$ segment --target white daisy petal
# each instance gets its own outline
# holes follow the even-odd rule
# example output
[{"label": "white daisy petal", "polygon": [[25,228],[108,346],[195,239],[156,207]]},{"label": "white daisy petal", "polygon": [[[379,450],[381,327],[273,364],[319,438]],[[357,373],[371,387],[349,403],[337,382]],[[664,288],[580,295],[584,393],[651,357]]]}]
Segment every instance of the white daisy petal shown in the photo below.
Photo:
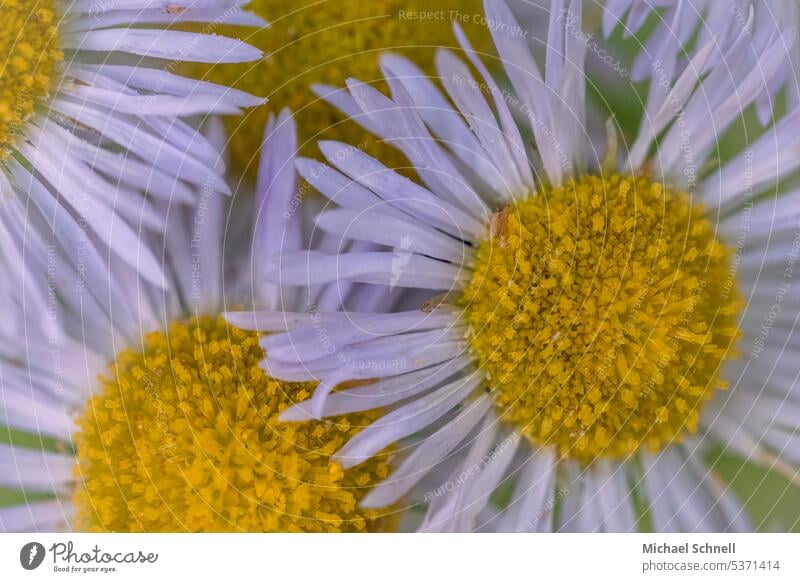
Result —
[{"label": "white daisy petal", "polygon": [[[4,366],[0,366],[0,389],[2,389],[2,400],[0,400],[0,421],[5,425],[20,430],[47,435],[67,441],[76,428],[70,410],[62,403],[56,401],[44,394],[25,385],[25,378],[13,378],[9,372]],[[32,384],[36,381],[27,379]]]},{"label": "white daisy petal", "polygon": [[411,217],[389,203],[384,203],[381,198],[357,182],[345,176],[332,167],[308,158],[301,158],[296,161],[296,166],[300,175],[322,194],[341,207],[362,210],[378,207],[384,215],[402,218]]},{"label": "white daisy petal", "polygon": [[19,164],[12,162],[9,166],[16,181],[50,222],[53,233],[75,265],[85,265],[84,273],[90,290],[97,290],[97,299],[105,298],[107,292],[108,309],[113,311],[119,318],[130,312],[115,281],[103,277],[107,267],[95,246],[82,243],[85,235],[81,227],[65,209],[59,205],[56,199],[44,185]]},{"label": "white daisy petal", "polygon": [[[514,120],[503,93],[478,55],[473,48],[460,25],[456,21],[453,26],[457,38],[471,63],[480,73],[482,81],[488,88],[493,98],[493,104],[500,120],[503,133],[508,144],[508,148],[514,158],[519,174],[522,178],[526,189],[531,190],[535,185],[531,165],[519,128]],[[520,197],[523,193],[517,193]]]},{"label": "white daisy petal", "polygon": [[417,399],[410,403],[388,413],[360,432],[335,454],[334,459],[341,463],[344,468],[352,467],[366,460],[387,446],[428,426],[466,398],[478,385],[482,379],[476,374],[446,385]]},{"label": "white daisy petal", "polygon": [[[270,116],[265,133],[264,143],[262,148],[257,185],[257,210],[254,243],[259,252],[267,255],[300,249],[300,233],[301,221],[293,201],[296,195],[294,158],[296,154],[297,147],[295,127],[291,112],[283,109],[277,118]],[[258,289],[260,307],[277,308],[280,302],[279,287],[264,285]],[[255,277],[257,281],[264,281],[266,264],[261,255],[254,258]]]},{"label": "white daisy petal", "polygon": [[605,36],[610,36],[611,32],[619,25],[633,0],[608,0],[603,7],[602,31]]},{"label": "white daisy petal", "polygon": [[233,11],[228,8],[220,7],[212,8],[196,8],[181,11],[158,9],[148,9],[134,10],[126,9],[98,12],[70,21],[70,29],[76,31],[82,31],[134,24],[175,24],[183,22],[215,22],[231,26],[235,25],[242,26],[262,27],[267,25],[266,21],[254,14],[240,10]]},{"label": "white daisy petal", "polygon": [[62,141],[69,139],[70,154],[87,164],[92,166],[94,170],[123,186],[147,192],[165,200],[185,203],[193,201],[195,193],[182,182],[173,179],[156,168],[124,154],[116,153],[90,143],[74,135],[68,136],[68,130],[48,119],[37,119],[36,125],[48,133],[56,133]]},{"label": "white daisy petal", "polygon": [[[696,129],[691,135],[691,142],[688,147],[695,152],[696,160],[681,161],[682,142],[687,138],[679,128],[674,128],[668,132],[660,149],[660,161],[664,175],[677,175],[682,172],[686,175],[685,164],[704,160],[715,138],[724,131],[743,108],[754,101],[765,83],[782,67],[785,56],[785,46],[793,44],[794,38],[794,30],[783,34],[770,45],[758,58],[756,65],[733,89],[733,94],[728,94],[724,100],[717,104],[711,112],[711,122],[698,124]],[[705,103],[706,96],[696,94],[694,101],[687,105],[687,119],[707,118],[709,112]],[[684,167],[677,167],[683,161]]]},{"label": "white daisy petal", "polygon": [[200,186],[207,188],[213,187],[218,191],[226,194],[230,193],[226,180],[221,176],[225,169],[223,157],[218,149],[213,147],[204,136],[183,120],[179,119],[173,119],[157,116],[145,116],[141,124],[157,136],[163,136],[166,143],[183,152],[185,158],[193,158],[205,167],[205,178]]},{"label": "white daisy petal", "polygon": [[394,102],[370,86],[353,79],[348,79],[347,83],[351,94],[363,111],[370,116],[370,124],[383,133],[390,136],[392,145],[401,149],[414,165],[418,173],[427,186],[441,198],[447,200],[464,209],[476,218],[486,215],[487,207],[483,201],[433,138],[417,113],[413,102],[404,86],[394,76],[386,79],[391,89]]},{"label": "white daisy petal", "polygon": [[[674,118],[677,112],[680,112],[692,94],[705,66],[715,47],[712,40],[705,45],[691,59],[664,99],[663,104],[653,115],[648,115],[643,122],[640,133],[629,154],[627,165],[632,169],[639,169],[647,154],[654,137],[660,133]],[[654,92],[659,90],[655,85],[650,91]]]},{"label": "white daisy petal", "polygon": [[385,76],[395,78],[402,83],[413,100],[421,117],[436,136],[448,146],[456,146],[450,151],[468,167],[475,169],[477,175],[487,177],[497,172],[486,160],[481,147],[460,114],[452,108],[443,95],[427,77],[422,70],[409,60],[400,55],[389,53],[381,56],[380,63]]},{"label": "white daisy petal", "polygon": [[559,517],[561,524],[560,531],[625,532],[636,531],[636,519],[633,508],[633,499],[626,468],[624,465],[601,462],[588,469],[579,478],[579,490],[570,493],[570,499],[575,502],[566,504]]},{"label": "white daisy petal", "polygon": [[603,519],[602,530],[612,532],[629,532],[636,531],[636,518],[634,512],[632,491],[628,482],[628,477],[624,469],[610,464],[601,465],[600,471],[595,477],[598,485],[596,489]]},{"label": "white daisy petal", "polygon": [[[490,496],[503,482],[507,471],[516,452],[520,441],[518,434],[514,433],[500,441],[485,455],[478,461],[484,465],[476,476],[464,482],[469,485],[457,506],[459,511],[454,515],[455,519],[444,523],[445,528],[454,531],[474,531],[479,517],[483,511],[488,505]],[[488,454],[488,461],[485,460]]]},{"label": "white daisy petal", "polygon": [[347,88],[341,88],[323,84],[315,84],[311,86],[312,91],[321,99],[342,112],[349,118],[366,130],[371,132],[383,139],[387,139],[386,135],[381,133],[380,128],[374,127],[369,120],[369,115],[363,112],[357,102],[351,95]]},{"label": "white daisy petal", "polygon": [[480,85],[472,76],[468,68],[449,51],[440,48],[437,52],[437,67],[441,79],[449,95],[464,114],[468,123],[480,142],[474,151],[479,163],[476,169],[481,177],[489,182],[497,193],[502,195],[499,200],[506,200],[512,196],[508,192],[519,192],[525,189],[511,154],[503,138],[501,130],[494,115],[479,89]]},{"label": "white daisy petal", "polygon": [[486,414],[492,405],[490,397],[483,395],[468,405],[457,417],[424,440],[417,447],[386,480],[370,491],[362,500],[361,505],[368,508],[382,507],[394,503],[399,499],[434,467],[449,455]]},{"label": "white daisy petal", "polygon": [[472,531],[474,523],[474,518],[480,511],[481,507],[470,506],[467,500],[481,475],[485,459],[491,458],[489,454],[495,444],[498,430],[496,416],[490,412],[485,417],[471,441],[469,449],[462,463],[459,464],[446,480],[443,487],[434,492],[423,522],[418,529],[424,532]]},{"label": "white daisy petal", "polygon": [[[731,510],[734,500],[731,493],[720,488],[708,471],[675,450],[669,450],[656,457],[645,456],[645,484],[651,503],[659,507],[658,511],[653,511],[654,525],[658,531],[680,530],[694,532],[711,532],[730,531],[743,525],[742,510],[736,511]],[[709,483],[713,483],[717,496],[711,494]],[[702,472],[695,472],[699,466]]]},{"label": "white daisy petal", "polygon": [[[376,381],[365,386],[334,392],[327,397],[320,418],[385,407],[426,391],[467,367],[471,362],[465,358],[458,358],[441,364],[399,376],[391,377]],[[308,400],[287,408],[279,417],[284,421],[305,421],[317,418],[312,411],[312,402]]]},{"label": "white daisy petal", "polygon": [[147,162],[167,173],[197,186],[208,185],[216,190],[226,194],[230,192],[224,180],[204,164],[172,145],[165,142],[154,134],[144,129],[134,118],[129,119],[106,110],[94,109],[88,106],[57,99],[52,104],[55,110],[93,129],[131,151]]},{"label": "white daisy petal", "polygon": [[290,331],[284,334],[277,334],[264,338],[262,344],[265,350],[269,351],[271,357],[286,361],[294,360],[292,355],[301,352],[303,360],[312,360],[329,354],[337,349],[390,335],[444,328],[453,322],[452,315],[443,312],[428,314],[421,311],[394,314],[356,315],[345,321],[340,321],[330,327],[319,321],[313,326]]},{"label": "white daisy petal", "polygon": [[72,472],[74,460],[71,456],[37,450],[18,447],[0,443],[0,486],[22,488],[27,491],[48,492],[64,492],[73,479]]},{"label": "white daisy petal", "polygon": [[231,9],[246,5],[250,0],[124,0],[124,4],[115,3],[110,5],[104,4],[97,4],[96,0],[73,0],[72,5],[75,11],[90,14],[100,14],[115,10],[123,6],[128,10],[137,10],[155,9],[166,11],[177,8],[182,8],[187,10],[204,9],[221,7]]},{"label": "white daisy petal", "polygon": [[369,189],[381,198],[414,217],[459,238],[475,237],[484,230],[481,223],[460,208],[435,196],[428,190],[419,186],[409,179],[391,170],[370,156],[354,147],[337,142],[322,141],[319,145],[327,160],[342,172]]},{"label": "white daisy petal", "polygon": [[117,28],[108,30],[93,30],[62,35],[61,43],[64,48],[84,51],[111,52],[119,51],[146,57],[209,63],[232,63],[253,61],[263,57],[261,51],[243,42],[216,35],[209,35],[180,31],[153,29],[130,29]]},{"label": "white daisy petal", "polygon": [[166,95],[122,95],[117,92],[102,89],[95,87],[78,85],[64,90],[64,94],[121,112],[142,115],[184,116],[197,115],[207,113],[222,115],[234,115],[241,112],[238,108],[223,101],[214,96],[196,95],[185,97],[178,97]]},{"label": "white daisy petal", "polygon": [[[225,170],[196,129],[183,121],[181,117],[239,113],[241,108],[260,104],[264,100],[210,83],[179,77],[146,59],[130,65],[111,64],[122,53],[180,61],[193,60],[215,64],[259,59],[262,52],[241,41],[220,35],[172,30],[167,26],[182,22],[208,22],[260,26],[264,21],[242,8],[242,0],[138,1],[100,5],[82,0],[58,7],[59,17],[53,22],[57,47],[68,54],[63,63],[55,59],[47,95],[25,94],[34,101],[35,109],[14,124],[16,138],[3,142],[9,156],[24,161],[25,169],[46,185],[48,194],[75,215],[75,220],[89,224],[89,230],[144,279],[164,286],[163,274],[144,242],[150,233],[132,231],[128,224],[159,231],[165,223],[149,196],[190,203],[194,196],[185,183],[200,186],[210,183],[219,192],[230,193],[220,174]],[[14,180],[13,192],[23,200],[33,195],[22,190],[22,183]],[[108,278],[112,267],[108,261],[95,276]],[[48,206],[41,199],[36,204],[41,208]],[[5,104],[14,111],[17,103]],[[114,236],[108,234],[113,224]]]},{"label": "white daisy petal", "polygon": [[513,496],[506,509],[501,522],[497,527],[498,531],[511,532],[518,532],[549,531],[548,519],[551,519],[552,511],[548,510],[548,505],[554,493],[555,473],[555,455],[553,451],[541,450],[530,454],[515,486]]},{"label": "white daisy petal", "polygon": [[200,81],[177,75],[163,70],[121,65],[82,65],[78,67],[74,66],[70,68],[70,74],[75,75],[77,70],[85,72],[83,78],[91,79],[103,77],[113,79],[122,85],[154,93],[178,96],[210,96],[238,107],[252,107],[263,104],[266,100],[235,89],[204,81]]},{"label": "white daisy petal", "polygon": [[339,323],[348,319],[348,314],[342,313],[295,313],[279,311],[250,311],[248,312],[231,312],[225,313],[226,319],[233,325],[245,330],[264,332],[278,332],[309,324],[318,321],[325,323]]},{"label": "white daisy petal", "polygon": [[268,263],[264,275],[266,280],[283,285],[306,286],[321,285],[340,280],[348,280],[399,287],[414,287],[430,289],[447,290],[453,287],[453,282],[461,280],[460,267],[398,249],[395,253],[382,252],[352,253],[341,255],[329,255],[313,251],[298,251],[267,258]]},{"label": "white daisy petal", "polygon": [[[564,176],[564,170],[559,150],[561,146],[557,141],[553,112],[552,95],[547,88],[540,72],[527,45],[523,31],[503,0],[485,0],[484,5],[487,18],[494,23],[491,32],[504,68],[517,94],[529,112],[528,121],[537,143],[538,149],[550,182],[557,186],[561,184]],[[551,19],[556,19],[559,15],[551,14]]]},{"label": "white daisy petal", "polygon": [[74,506],[69,502],[61,500],[33,501],[24,505],[0,507],[0,532],[6,533],[15,532],[54,532],[69,529],[69,524],[74,517]]},{"label": "white daisy petal", "polygon": [[720,207],[736,202],[744,193],[759,191],[771,185],[800,168],[800,135],[797,131],[800,121],[800,109],[789,114],[741,154],[728,162],[713,175],[705,180],[703,188],[707,195],[720,198]]},{"label": "white daisy petal", "polygon": [[413,222],[387,216],[379,208],[374,210],[355,211],[343,209],[327,211],[320,215],[316,221],[317,226],[329,232],[353,239],[374,242],[379,244],[433,257],[458,264],[464,264],[471,255],[471,250],[461,242],[431,228]]},{"label": "white daisy petal", "polygon": [[48,149],[37,149],[26,144],[21,144],[19,150],[27,159],[55,189],[62,193],[73,208],[82,212],[89,225],[105,244],[109,246],[118,256],[140,272],[148,281],[160,286],[166,285],[163,273],[157,261],[148,248],[139,245],[139,238],[129,226],[119,218],[115,221],[113,211],[96,198],[89,198],[84,195],[89,182],[84,182],[81,177],[72,175],[76,165],[60,168],[53,163],[55,151]]}]

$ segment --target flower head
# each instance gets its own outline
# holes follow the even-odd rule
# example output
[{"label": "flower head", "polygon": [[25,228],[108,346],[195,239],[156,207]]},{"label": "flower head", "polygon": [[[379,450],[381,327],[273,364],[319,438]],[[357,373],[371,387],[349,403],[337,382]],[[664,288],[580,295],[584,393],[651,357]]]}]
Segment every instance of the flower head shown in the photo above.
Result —
[{"label": "flower head", "polygon": [[[627,530],[639,527],[630,483],[642,483],[656,529],[712,530],[747,529],[747,520],[730,491],[707,470],[702,454],[715,441],[776,467],[793,467],[780,444],[788,437],[779,421],[758,427],[774,404],[764,392],[795,401],[793,384],[754,372],[773,365],[787,379],[793,368],[781,345],[793,337],[794,316],[778,308],[773,315],[780,333],[757,339],[768,298],[780,295],[795,235],[796,190],[775,196],[774,184],[800,167],[796,127],[800,112],[792,109],[732,160],[712,166],[716,141],[783,71],[794,31],[777,31],[763,44],[753,43],[746,25],[718,56],[714,39],[702,44],[661,83],[651,84],[646,114],[632,143],[623,152],[613,122],[608,122],[605,152],[596,148],[595,122],[587,108],[583,63],[588,44],[581,30],[581,1],[552,3],[544,71],[532,56],[524,32],[503,0],[485,0],[486,17],[512,90],[502,90],[457,24],[454,29],[468,63],[446,48],[437,51],[436,66],[445,93],[406,59],[388,53],[380,62],[391,97],[354,78],[336,96],[336,104],[412,161],[418,180],[404,177],[353,145],[328,141],[318,144],[328,164],[299,159],[299,173],[332,202],[317,217],[318,228],[342,241],[339,254],[297,251],[270,258],[267,279],[302,286],[367,284],[428,289],[429,299],[416,308],[379,313],[320,314],[324,334],[292,313],[283,315],[288,330],[265,338],[266,368],[277,379],[320,382],[311,398],[283,412],[282,419],[294,422],[385,407],[389,411],[353,438],[334,457],[346,467],[357,467],[391,444],[411,439],[396,470],[361,501],[366,508],[394,503],[429,473],[442,484],[424,495],[429,507],[423,530]],[[495,508],[489,499],[502,482],[513,486],[512,500]],[[541,506],[564,490],[558,514],[536,517]],[[345,240],[378,246],[365,251],[347,250]],[[452,473],[442,472],[445,460],[457,463]]]},{"label": "flower head", "polygon": [[[275,235],[275,218],[298,239],[305,220],[289,206],[295,194],[292,165],[296,140],[291,115],[285,111],[270,120],[260,181],[267,186],[253,200],[243,194],[241,202],[230,207],[213,191],[200,192],[195,204],[160,207],[168,218],[164,238],[149,239],[150,249],[161,256],[169,282],[169,291],[139,280],[129,266],[117,263],[108,285],[111,305],[103,305],[89,293],[70,293],[78,276],[72,263],[55,259],[32,268],[46,269],[63,304],[45,304],[47,290],[33,288],[45,297],[18,298],[26,344],[9,340],[1,357],[0,421],[14,429],[32,434],[45,448],[36,448],[15,442],[0,444],[0,486],[20,489],[28,503],[0,508],[0,529],[7,531],[70,529],[80,531],[250,531],[380,531],[395,527],[392,512],[359,507],[367,486],[386,477],[391,450],[357,469],[348,471],[330,460],[332,454],[378,415],[374,412],[299,426],[278,422],[279,415],[292,401],[309,396],[314,384],[285,382],[269,378],[259,366],[263,353],[257,333],[229,325],[220,315],[227,304],[272,308],[303,304],[304,298],[271,286],[255,297],[248,264],[250,252],[277,252],[285,242]],[[374,291],[349,298],[353,306],[375,305]],[[209,143],[220,149],[224,143],[219,125],[211,129]],[[270,221],[251,218],[268,205]],[[24,246],[20,250],[35,255],[36,247]],[[320,292],[309,298],[325,304]]]},{"label": "flower head", "polygon": [[336,110],[327,106],[323,100],[347,75],[369,80],[379,78],[380,72],[376,64],[378,52],[390,48],[417,59],[426,71],[432,72],[429,47],[452,45],[451,22],[458,19],[474,33],[473,40],[482,48],[489,45],[488,35],[481,25],[480,1],[476,0],[440,0],[434,5],[422,0],[371,0],[367,2],[355,2],[351,0],[300,1],[296,0],[254,0],[250,5],[251,10],[270,22],[270,26],[255,31],[247,39],[264,52],[265,58],[254,65],[227,67],[197,65],[190,67],[195,76],[236,87],[241,90],[268,97],[268,106],[252,110],[243,118],[229,118],[227,125],[231,138],[230,147],[235,169],[254,175],[263,124],[269,111],[289,106],[295,113],[302,152],[312,152],[314,141],[323,137],[342,139],[350,143],[368,143],[371,151],[378,151],[394,165],[405,166],[405,161],[390,148],[381,148],[375,139],[356,125],[345,122]]},{"label": "flower head", "polygon": [[[206,187],[229,192],[221,174],[225,169],[206,140],[183,119],[195,115],[240,113],[243,108],[262,103],[262,99],[218,85],[191,80],[173,73],[179,62],[235,63],[260,59],[261,52],[241,41],[213,34],[221,22],[237,25],[256,25],[263,21],[241,9],[242,2],[130,0],[109,3],[53,0],[8,0],[3,2],[4,27],[0,37],[0,188],[3,198],[3,228],[14,235],[35,224],[33,235],[49,241],[94,278],[90,284],[100,286],[110,270],[99,257],[105,255],[132,265],[146,281],[163,286],[165,274],[148,248],[137,243],[142,232],[162,229],[164,220],[154,211],[155,201],[192,201],[195,190]],[[202,32],[186,32],[174,29],[184,22],[207,22]],[[83,257],[74,256],[79,246],[84,247]]]}]

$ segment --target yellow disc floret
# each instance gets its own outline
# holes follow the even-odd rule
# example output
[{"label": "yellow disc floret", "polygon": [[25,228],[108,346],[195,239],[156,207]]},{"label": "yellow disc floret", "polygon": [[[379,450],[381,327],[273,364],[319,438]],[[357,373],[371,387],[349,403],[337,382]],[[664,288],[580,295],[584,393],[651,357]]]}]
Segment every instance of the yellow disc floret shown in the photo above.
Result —
[{"label": "yellow disc floret", "polygon": [[290,402],[307,399],[313,384],[285,383],[269,378],[258,365],[263,356],[256,334],[228,326],[222,318],[207,317],[170,325],[168,332],[147,335],[142,351],[122,351],[98,393],[88,403],[75,436],[77,455],[76,474],[79,483],[74,498],[78,511],[78,528],[98,531],[197,532],[241,531],[254,532],[298,532],[373,531],[387,529],[393,520],[384,513],[357,507],[365,489],[388,475],[387,455],[381,455],[347,472],[329,459],[333,453],[375,417],[364,415],[307,423],[279,423],[277,416]]},{"label": "yellow disc floret", "polygon": [[7,158],[10,153],[10,149],[23,133],[25,123],[33,113],[36,103],[47,97],[57,78],[56,71],[64,55],[59,49],[56,13],[53,0],[0,0],[0,12],[2,19],[0,30],[0,160]]},{"label": "yellow disc floret", "polygon": [[715,237],[714,226],[699,206],[693,206],[688,195],[642,178],[585,176],[562,188],[546,189],[493,216],[491,236],[478,246],[473,276],[460,299],[469,327],[470,346],[488,377],[500,413],[534,443],[554,445],[563,456],[587,462],[597,457],[622,458],[642,448],[656,451],[696,430],[702,404],[727,385],[720,377],[721,364],[733,354],[738,333],[737,318],[742,302],[729,273],[730,253]]},{"label": "yellow disc floret", "polygon": [[391,50],[411,58],[429,73],[433,73],[434,46],[453,47],[457,45],[451,27],[456,20],[465,28],[476,47],[486,49],[489,36],[480,0],[439,0],[435,3],[421,0],[254,0],[246,7],[271,23],[268,28],[245,34],[241,30],[231,29],[224,32],[238,35],[265,52],[264,60],[255,64],[208,68],[193,66],[193,74],[267,98],[270,102],[240,118],[228,118],[232,158],[239,169],[254,172],[267,114],[288,106],[296,113],[301,145],[312,139],[303,149],[306,155],[318,155],[314,142],[318,139],[336,139],[370,148],[385,163],[394,166],[405,164],[388,146],[377,151],[374,139],[351,122],[344,122],[343,114],[318,99],[311,89],[313,83],[322,83],[343,87],[348,76],[367,82],[373,82],[382,77],[378,62],[381,52]]}]

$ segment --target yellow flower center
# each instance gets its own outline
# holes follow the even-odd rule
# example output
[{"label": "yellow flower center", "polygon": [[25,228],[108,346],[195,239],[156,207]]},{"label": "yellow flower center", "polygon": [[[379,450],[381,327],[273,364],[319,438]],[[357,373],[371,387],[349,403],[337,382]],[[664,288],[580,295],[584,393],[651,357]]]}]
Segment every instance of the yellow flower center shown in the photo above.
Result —
[{"label": "yellow flower center", "polygon": [[433,73],[434,46],[454,47],[457,43],[452,32],[453,20],[462,24],[476,48],[488,49],[490,36],[484,22],[481,0],[440,0],[434,4],[424,0],[323,0],[254,0],[246,7],[271,23],[269,28],[243,35],[241,29],[230,29],[229,33],[238,35],[265,52],[265,58],[260,63],[237,66],[212,67],[192,66],[193,75],[231,86],[270,99],[267,104],[250,112],[242,118],[228,118],[228,129],[231,136],[231,156],[238,169],[254,173],[266,115],[289,106],[295,113],[304,155],[318,156],[314,142],[318,139],[336,139],[370,148],[385,164],[396,167],[406,165],[400,156],[387,146],[378,149],[374,139],[351,122],[343,123],[343,114],[319,100],[311,90],[312,83],[323,83],[342,87],[349,76],[368,82],[382,78],[378,61],[381,51],[393,50],[411,58],[429,73]]},{"label": "yellow flower center", "polygon": [[76,475],[79,483],[75,495],[79,528],[98,531],[195,532],[243,531],[252,532],[302,531],[307,532],[370,531],[389,529],[394,521],[384,513],[358,508],[358,502],[369,486],[389,475],[386,454],[345,472],[330,456],[375,416],[358,415],[311,423],[279,423],[278,414],[291,402],[308,398],[312,384],[278,382],[268,377],[258,365],[264,356],[256,334],[228,326],[222,318],[206,317],[172,324],[167,331],[148,334],[142,351],[121,351],[97,395],[90,400],[78,423]]},{"label": "yellow flower center", "polygon": [[0,30],[0,161],[10,156],[10,149],[24,132],[24,125],[33,113],[37,103],[48,96],[57,78],[56,71],[64,56],[58,46],[57,17],[53,0],[0,0],[0,12],[2,19]]},{"label": "yellow flower center", "polygon": [[532,442],[555,446],[562,456],[588,462],[597,457],[622,458],[644,447],[654,452],[696,430],[700,411],[716,390],[728,387],[719,374],[724,360],[735,355],[734,345],[739,336],[737,317],[743,304],[729,268],[731,253],[714,237],[714,225],[686,195],[645,179],[614,175],[609,177],[585,176],[562,188],[546,189],[493,216],[490,237],[478,246],[472,279],[459,299],[469,326],[469,342],[495,396],[498,410]]}]

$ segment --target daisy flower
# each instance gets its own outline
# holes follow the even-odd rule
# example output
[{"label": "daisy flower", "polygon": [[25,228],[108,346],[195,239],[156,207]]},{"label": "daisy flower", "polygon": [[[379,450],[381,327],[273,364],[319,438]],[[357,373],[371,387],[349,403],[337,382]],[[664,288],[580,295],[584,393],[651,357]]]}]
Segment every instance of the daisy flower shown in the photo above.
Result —
[{"label": "daisy flower", "polygon": [[[136,243],[142,230],[162,227],[153,207],[158,200],[192,201],[194,188],[204,187],[197,176],[210,180],[208,185],[224,193],[229,190],[220,175],[225,170],[206,141],[183,118],[217,113],[233,114],[264,101],[242,92],[176,75],[173,71],[180,62],[232,63],[258,60],[263,53],[241,41],[214,34],[220,24],[257,25],[262,19],[242,10],[243,0],[126,0],[111,2],[44,0],[2,0],[4,24],[0,39],[0,187],[4,199],[19,198],[27,210],[27,222],[13,221],[4,227],[18,232],[33,224],[66,247],[75,232],[83,233],[84,245],[135,267],[146,280],[163,285],[163,274],[153,253]],[[203,32],[174,31],[171,26],[187,22],[205,22]],[[99,286],[107,271],[93,273]],[[216,163],[216,175],[208,177],[207,167]]]},{"label": "daisy flower", "polygon": [[[299,173],[331,201],[316,220],[318,229],[342,238],[380,245],[379,250],[330,254],[301,249],[266,258],[268,281],[301,287],[362,282],[393,288],[426,288],[432,297],[417,309],[379,313],[318,313],[312,325],[294,312],[284,315],[285,332],[275,329],[272,312],[249,314],[265,324],[265,365],[271,375],[285,381],[320,381],[311,398],[283,412],[282,420],[296,422],[384,407],[388,411],[333,455],[345,467],[358,467],[395,442],[406,454],[391,475],[361,500],[364,508],[391,505],[428,475],[440,484],[421,492],[427,507],[424,530],[624,531],[651,526],[658,530],[742,530],[751,527],[740,505],[703,457],[716,444],[795,477],[800,448],[794,429],[800,398],[795,390],[797,293],[790,291],[797,255],[797,190],[774,195],[774,184],[800,167],[797,109],[783,117],[733,159],[716,168],[709,164],[720,136],[783,70],[793,32],[775,33],[762,49],[751,42],[752,15],[720,60],[713,61],[713,38],[692,54],[672,83],[651,85],[653,113],[643,119],[635,141],[624,149],[610,124],[606,151],[597,152],[587,128],[583,64],[587,46],[578,1],[552,3],[544,71],[532,57],[525,34],[503,0],[486,0],[484,9],[511,91],[501,89],[458,25],[453,28],[469,63],[447,50],[437,50],[436,64],[443,91],[408,60],[389,53],[380,62],[391,97],[356,79],[328,98],[360,124],[400,150],[411,162],[419,179],[405,178],[355,146],[327,140],[318,145],[328,164],[300,158]],[[507,501],[495,507],[494,492]]]},{"label": "daisy flower", "polygon": [[[648,37],[631,71],[632,80],[642,80],[653,76],[652,61],[659,61],[661,66],[657,77],[664,78],[669,82],[673,81],[679,70],[679,61],[683,60],[692,46],[701,46],[715,37],[718,53],[713,57],[719,60],[748,24],[750,11],[755,12],[752,27],[752,42],[756,50],[763,51],[768,47],[777,32],[788,27],[796,27],[800,21],[800,6],[795,0],[779,0],[768,2],[759,2],[755,0],[739,0],[732,2],[714,2],[706,0],[613,0],[604,4],[602,19],[603,34],[608,37],[621,23],[624,37],[628,37],[641,32],[646,21],[656,12],[655,27]],[[756,100],[756,111],[762,124],[766,125],[772,118],[773,102],[776,93],[783,87],[787,88],[790,107],[800,106],[800,42],[784,47],[789,57]]]},{"label": "daisy flower", "polygon": [[[105,309],[88,289],[76,295],[66,283],[79,277],[67,262],[41,265],[45,273],[35,273],[51,282],[51,290],[32,287],[19,297],[26,341],[7,337],[0,355],[0,423],[31,434],[45,446],[33,447],[15,443],[21,433],[12,433],[11,444],[0,444],[0,486],[20,490],[26,502],[0,508],[0,531],[284,531],[372,531],[390,529],[397,523],[390,513],[358,507],[366,487],[388,476],[387,456],[345,472],[329,456],[377,416],[373,412],[314,424],[292,425],[277,422],[279,413],[292,401],[305,398],[314,389],[311,383],[285,383],[268,377],[259,366],[263,356],[257,334],[228,325],[220,314],[227,302],[273,308],[294,304],[275,287],[259,286],[260,295],[251,297],[247,251],[252,243],[259,253],[277,251],[288,229],[299,242],[304,220],[291,207],[295,195],[293,159],[295,142],[292,118],[285,110],[268,124],[259,195],[226,213],[225,199],[211,188],[200,192],[194,205],[164,206],[169,222],[160,249],[171,292],[142,282],[129,267],[117,264],[106,292],[114,304]],[[380,308],[382,293],[355,289],[347,304],[356,309]],[[331,308],[323,288],[309,298]],[[221,144],[219,126],[209,143]]]}]

